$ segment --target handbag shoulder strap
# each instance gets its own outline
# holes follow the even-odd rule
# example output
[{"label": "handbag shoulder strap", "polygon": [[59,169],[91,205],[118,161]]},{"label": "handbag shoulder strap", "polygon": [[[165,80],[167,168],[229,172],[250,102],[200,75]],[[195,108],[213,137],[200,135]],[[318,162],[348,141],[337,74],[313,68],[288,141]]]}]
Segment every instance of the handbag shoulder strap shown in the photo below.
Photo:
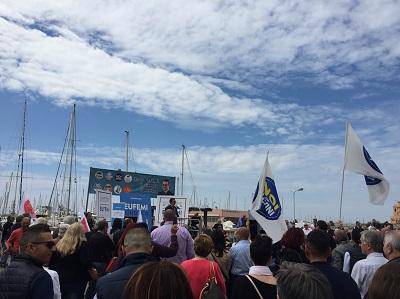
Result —
[{"label": "handbag shoulder strap", "polygon": [[210,262],[211,276],[210,278],[212,279],[216,279],[215,271],[214,266],[214,264],[211,260]]},{"label": "handbag shoulder strap", "polygon": [[226,281],[229,279],[229,275],[228,277],[225,275],[223,269],[222,271],[222,266],[215,255],[212,252],[211,255],[213,259],[217,264],[218,265],[223,276]]},{"label": "handbag shoulder strap", "polygon": [[253,281],[249,276],[250,275],[245,275],[248,280],[249,280],[256,291],[260,299],[263,299],[263,296],[261,294]]}]

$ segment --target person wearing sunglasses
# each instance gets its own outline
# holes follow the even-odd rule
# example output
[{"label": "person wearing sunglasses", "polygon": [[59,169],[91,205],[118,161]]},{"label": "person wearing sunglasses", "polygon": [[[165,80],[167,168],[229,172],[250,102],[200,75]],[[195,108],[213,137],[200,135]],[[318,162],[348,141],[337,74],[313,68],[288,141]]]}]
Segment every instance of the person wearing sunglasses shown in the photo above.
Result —
[{"label": "person wearing sunglasses", "polygon": [[52,255],[54,244],[49,226],[45,224],[37,224],[28,228],[21,237],[20,244],[20,253],[13,259],[8,267],[4,271],[0,272],[0,294],[5,298],[52,299],[54,295],[52,279],[48,273],[42,267],[48,264]]}]

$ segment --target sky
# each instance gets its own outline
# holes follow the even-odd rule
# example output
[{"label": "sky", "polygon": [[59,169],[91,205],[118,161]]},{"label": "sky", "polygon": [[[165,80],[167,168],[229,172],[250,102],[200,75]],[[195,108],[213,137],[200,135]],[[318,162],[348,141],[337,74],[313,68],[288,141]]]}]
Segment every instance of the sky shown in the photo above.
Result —
[{"label": "sky", "polygon": [[296,194],[296,216],[304,220],[314,217],[334,220],[338,218],[344,150],[345,123],[349,121],[391,185],[391,190],[384,206],[370,205],[363,176],[345,172],[343,199],[343,220],[389,220],[394,205],[400,198],[400,101],[400,6],[398,1],[171,1],[22,1],[2,0],[0,4],[0,99],[3,108],[0,120],[0,194],[4,194],[5,186],[12,171],[16,171],[23,102],[27,100],[25,179],[25,196],[46,201],[51,192],[73,103],[77,104],[77,173],[79,198],[85,197],[90,167],[114,169],[124,168],[124,130],[130,130],[130,170],[145,173],[178,176],[181,170],[181,145],[185,144],[187,151],[184,194],[191,197],[195,186],[198,205],[226,207],[230,195],[230,209],[248,209],[268,151],[270,162],[286,220],[293,217],[293,191],[301,187],[305,190]]}]

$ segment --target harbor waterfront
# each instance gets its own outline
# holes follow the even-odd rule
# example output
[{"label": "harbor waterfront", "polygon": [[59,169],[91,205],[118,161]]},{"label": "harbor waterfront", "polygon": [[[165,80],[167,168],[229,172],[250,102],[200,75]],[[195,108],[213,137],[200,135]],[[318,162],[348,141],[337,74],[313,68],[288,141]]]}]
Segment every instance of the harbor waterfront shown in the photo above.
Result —
[{"label": "harbor waterfront", "polygon": [[166,1],[0,0],[0,7],[0,191],[0,299],[400,299],[400,34],[400,6],[398,0],[334,1],[263,0],[243,1],[187,0]]}]

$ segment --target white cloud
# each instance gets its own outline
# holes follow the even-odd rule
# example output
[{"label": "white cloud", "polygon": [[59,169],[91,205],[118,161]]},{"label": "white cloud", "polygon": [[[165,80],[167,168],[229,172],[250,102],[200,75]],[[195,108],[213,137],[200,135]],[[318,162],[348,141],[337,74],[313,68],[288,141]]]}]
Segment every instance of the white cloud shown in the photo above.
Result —
[{"label": "white cloud", "polygon": [[[239,1],[228,5],[222,2],[204,1],[177,1],[168,3],[157,1],[97,1],[84,3],[73,1],[35,1],[23,2],[7,0],[1,3],[0,33],[3,41],[0,45],[0,86],[12,90],[28,90],[50,98],[59,104],[66,105],[76,100],[84,104],[126,109],[148,116],[189,126],[205,127],[255,125],[269,132],[307,136],[311,132],[306,132],[309,119],[336,118],[325,110],[325,115],[319,115],[321,108],[301,107],[286,110],[286,102],[274,103],[256,98],[231,96],[219,87],[232,89],[252,95],[251,89],[259,90],[277,84],[289,84],[292,76],[329,84],[333,88],[347,88],[364,79],[393,79],[399,55],[399,48],[396,39],[400,24],[397,1],[381,1],[355,4],[347,1],[324,2],[310,1],[306,2],[256,1],[249,5]],[[376,20],[376,13],[386,20]],[[288,117],[289,113],[298,115]]]}]

